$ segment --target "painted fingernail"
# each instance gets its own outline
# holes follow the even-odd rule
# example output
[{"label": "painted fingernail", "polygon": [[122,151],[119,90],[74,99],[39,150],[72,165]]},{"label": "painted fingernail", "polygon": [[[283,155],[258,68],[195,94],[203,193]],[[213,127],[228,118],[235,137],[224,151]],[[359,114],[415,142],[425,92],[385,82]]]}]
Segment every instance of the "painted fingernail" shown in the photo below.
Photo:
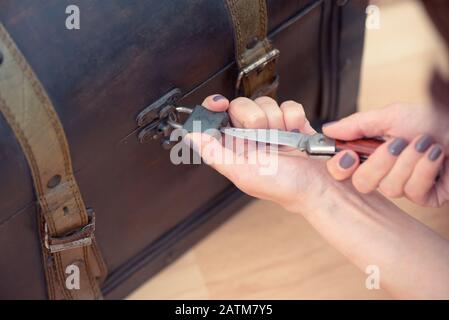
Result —
[{"label": "painted fingernail", "polygon": [[424,153],[434,142],[434,139],[429,135],[424,135],[416,142],[415,147],[416,151],[420,153]]},{"label": "painted fingernail", "polygon": [[324,128],[332,125],[338,122],[339,121],[333,121],[325,123],[322,125],[322,128]]},{"label": "painted fingernail", "polygon": [[217,101],[221,100],[226,99],[224,96],[220,95],[216,95],[213,97],[213,101],[217,102]]},{"label": "painted fingernail", "polygon": [[399,156],[408,144],[408,143],[405,139],[401,138],[397,138],[388,146],[388,150],[391,155],[395,156]]},{"label": "painted fingernail", "polygon": [[349,169],[355,163],[355,159],[349,153],[345,153],[341,159],[340,158],[339,164],[341,168],[345,169]]},{"label": "painted fingernail", "polygon": [[429,160],[434,161],[436,161],[440,156],[442,152],[442,148],[439,146],[437,145],[433,147],[432,148],[428,156]]},{"label": "painted fingernail", "polygon": [[291,132],[296,133],[300,133],[300,130],[298,129],[292,129]]}]

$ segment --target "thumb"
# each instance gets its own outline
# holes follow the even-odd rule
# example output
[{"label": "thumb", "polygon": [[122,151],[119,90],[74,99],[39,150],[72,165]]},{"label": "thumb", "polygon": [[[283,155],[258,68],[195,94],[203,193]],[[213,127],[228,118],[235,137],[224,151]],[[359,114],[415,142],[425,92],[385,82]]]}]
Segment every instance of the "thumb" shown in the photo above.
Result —
[{"label": "thumb", "polygon": [[197,153],[202,157],[204,162],[209,165],[214,166],[214,164],[219,164],[222,157],[221,157],[223,149],[222,144],[218,140],[211,136],[205,133],[194,132],[188,134],[184,137],[184,141]]},{"label": "thumb", "polygon": [[190,133],[185,136],[186,141],[202,158],[205,163],[210,166],[235,183],[239,172],[241,177],[242,173],[249,172],[245,168],[245,163],[244,155],[240,155],[236,154],[230,149],[223,147],[222,142],[207,134],[203,133]]},{"label": "thumb", "polygon": [[322,128],[324,134],[332,138],[343,140],[352,140],[367,137],[383,136],[388,135],[391,128],[391,124],[389,119],[386,115],[386,113],[381,110],[374,110],[367,112],[359,112],[351,115],[338,121],[327,123]]},{"label": "thumb", "polygon": [[354,152],[350,150],[345,150],[347,151],[342,151],[337,154],[333,157],[327,161],[326,165],[329,172],[333,178],[339,181],[345,180],[351,176],[359,166],[360,162],[358,155]]},{"label": "thumb", "polygon": [[[219,141],[214,137],[205,133],[195,133],[188,133],[184,138],[186,143],[195,151],[199,154],[208,165],[211,165],[219,160],[220,151],[222,151],[221,141]],[[202,105],[207,109],[214,112],[221,112],[226,111],[229,107],[229,100],[221,94],[215,94],[207,97],[203,100]]]},{"label": "thumb", "polygon": [[229,107],[229,100],[222,95],[220,94],[214,94],[216,95],[211,95],[205,98],[202,104],[205,108],[211,111],[217,112],[221,112],[226,111]]}]

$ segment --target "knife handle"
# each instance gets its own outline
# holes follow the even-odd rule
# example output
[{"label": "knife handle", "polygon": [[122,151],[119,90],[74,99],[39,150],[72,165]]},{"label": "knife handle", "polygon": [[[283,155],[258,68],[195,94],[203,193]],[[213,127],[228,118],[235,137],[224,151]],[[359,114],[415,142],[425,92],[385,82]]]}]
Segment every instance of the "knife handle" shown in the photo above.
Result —
[{"label": "knife handle", "polygon": [[364,138],[350,141],[336,140],[336,151],[351,150],[355,152],[359,155],[362,160],[364,160],[376,150],[379,146],[385,142],[385,141],[379,139],[371,138]]}]

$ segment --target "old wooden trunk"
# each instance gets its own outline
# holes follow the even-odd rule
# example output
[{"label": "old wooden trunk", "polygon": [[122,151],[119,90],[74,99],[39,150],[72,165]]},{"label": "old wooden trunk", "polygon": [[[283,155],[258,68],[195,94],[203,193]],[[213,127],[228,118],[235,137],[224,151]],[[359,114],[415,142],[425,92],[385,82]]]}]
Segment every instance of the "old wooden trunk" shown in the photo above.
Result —
[{"label": "old wooden trunk", "polygon": [[[181,103],[188,105],[198,104],[209,94],[220,93],[233,98],[236,75],[233,28],[224,0],[117,0],[113,1],[91,0],[0,0],[0,20],[44,86],[62,123],[69,143],[75,175],[86,205],[96,210],[96,238],[110,273],[101,288],[106,298],[122,298],[242,205],[247,200],[227,180],[204,165],[178,166],[171,164],[168,153],[158,141],[143,145],[138,142],[136,116],[140,111],[172,89],[179,88],[182,93]],[[280,52],[278,67],[280,82],[278,97],[280,101],[290,99],[301,101],[312,121],[325,121],[346,115],[355,110],[363,42],[366,1],[267,0],[269,37]],[[27,161],[8,123],[0,117],[0,293],[0,298],[20,298],[45,299],[47,295],[36,215],[36,198]],[[65,25],[67,6],[74,4],[80,8],[80,30],[68,30]]]}]

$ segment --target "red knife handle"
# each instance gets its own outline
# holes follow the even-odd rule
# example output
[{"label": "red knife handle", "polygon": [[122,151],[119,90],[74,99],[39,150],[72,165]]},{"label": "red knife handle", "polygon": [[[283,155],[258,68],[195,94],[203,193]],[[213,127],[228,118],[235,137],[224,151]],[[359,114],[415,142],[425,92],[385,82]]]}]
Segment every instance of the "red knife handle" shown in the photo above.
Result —
[{"label": "red knife handle", "polygon": [[355,152],[362,158],[366,158],[374,152],[379,146],[385,142],[385,141],[379,139],[369,138],[364,138],[362,139],[348,141],[336,140],[336,151],[347,150],[351,150]]}]

